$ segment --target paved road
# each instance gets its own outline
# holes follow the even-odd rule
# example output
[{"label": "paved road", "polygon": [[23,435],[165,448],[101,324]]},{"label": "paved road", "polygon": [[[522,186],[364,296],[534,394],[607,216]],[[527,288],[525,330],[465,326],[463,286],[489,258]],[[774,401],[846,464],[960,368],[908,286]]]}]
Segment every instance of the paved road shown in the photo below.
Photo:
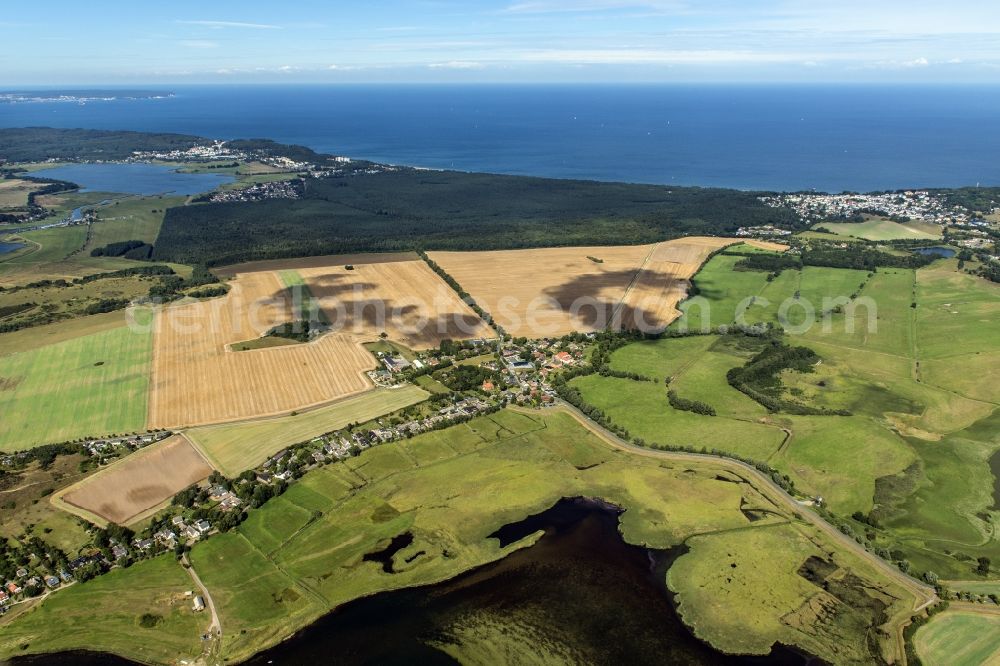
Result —
[{"label": "paved road", "polygon": [[[766,475],[755,468],[737,460],[708,455],[658,450],[637,446],[618,437],[587,417],[573,406],[561,401],[554,409],[565,411],[571,415],[585,427],[613,447],[635,455],[671,460],[714,465],[739,473],[773,501],[796,513],[839,545],[861,557],[892,580],[914,595],[914,614],[939,600],[933,588],[901,572],[898,568],[866,550],[854,540],[841,532],[808,507],[800,503]],[[905,664],[905,652],[901,625],[896,637],[901,664]]]}]

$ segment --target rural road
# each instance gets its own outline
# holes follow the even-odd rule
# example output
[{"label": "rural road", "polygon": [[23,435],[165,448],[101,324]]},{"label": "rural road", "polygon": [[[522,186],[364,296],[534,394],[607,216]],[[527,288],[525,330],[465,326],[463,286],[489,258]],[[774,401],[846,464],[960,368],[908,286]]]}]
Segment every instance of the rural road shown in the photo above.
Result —
[{"label": "rural road", "polygon": [[[791,512],[796,513],[836,543],[865,560],[915,596],[913,614],[939,601],[935,589],[906,575],[893,565],[870,553],[854,540],[841,532],[808,507],[801,504],[771,479],[752,466],[733,459],[710,455],[659,450],[640,447],[625,441],[591,420],[573,406],[560,400],[555,409],[568,413],[590,431],[601,438],[614,448],[636,455],[675,461],[686,461],[694,463],[707,463],[739,473],[778,504],[783,505]],[[905,641],[902,630],[908,624],[908,620],[898,625],[894,635],[899,663],[906,665]]]},{"label": "rural road", "polygon": [[900,585],[915,594],[914,613],[936,602],[938,598],[934,589],[904,574],[896,567],[866,550],[854,540],[841,532],[808,507],[801,504],[773,481],[754,467],[733,459],[701,454],[657,450],[637,446],[623,440],[589,419],[582,412],[561,400],[556,409],[567,412],[585,427],[617,449],[648,457],[679,461],[706,463],[738,471],[761,489],[770,491],[771,499],[785,506],[788,510],[798,513],[804,521],[808,522],[828,536],[834,541],[867,561]]}]

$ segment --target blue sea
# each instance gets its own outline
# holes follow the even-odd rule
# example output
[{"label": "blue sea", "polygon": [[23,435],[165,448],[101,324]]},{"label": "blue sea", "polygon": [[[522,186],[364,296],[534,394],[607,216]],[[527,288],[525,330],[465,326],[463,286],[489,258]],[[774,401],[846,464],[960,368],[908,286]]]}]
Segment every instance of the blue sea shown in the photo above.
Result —
[{"label": "blue sea", "polygon": [[915,86],[563,85],[345,85],[341,86],[182,86],[166,88],[176,95],[167,99],[72,103],[0,104],[0,126],[45,126],[180,132],[218,138],[266,138],[305,145],[320,151],[385,162],[435,168],[586,179],[775,190],[858,191],[1000,183],[1000,86]]}]

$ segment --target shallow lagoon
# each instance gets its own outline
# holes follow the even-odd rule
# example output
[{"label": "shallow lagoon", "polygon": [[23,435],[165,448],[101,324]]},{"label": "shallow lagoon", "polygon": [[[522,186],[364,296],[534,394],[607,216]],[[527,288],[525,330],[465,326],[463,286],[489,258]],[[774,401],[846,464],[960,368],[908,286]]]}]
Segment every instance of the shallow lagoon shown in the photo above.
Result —
[{"label": "shallow lagoon", "polygon": [[36,176],[77,183],[85,191],[109,192],[140,195],[148,195],[169,193],[183,195],[193,195],[207,192],[235,180],[232,176],[224,174],[208,174],[182,173],[169,166],[154,164],[135,163],[123,164],[73,164],[37,171]]}]

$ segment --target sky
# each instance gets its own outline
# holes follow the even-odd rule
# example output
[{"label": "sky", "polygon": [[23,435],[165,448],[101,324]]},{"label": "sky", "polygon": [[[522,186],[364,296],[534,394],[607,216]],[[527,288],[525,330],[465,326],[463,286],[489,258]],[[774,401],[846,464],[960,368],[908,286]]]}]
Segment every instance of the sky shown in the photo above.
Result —
[{"label": "sky", "polygon": [[715,82],[1000,83],[1000,3],[987,0],[642,0],[342,0],[281,2],[253,0],[172,0],[165,2],[50,0],[43,3],[11,2],[0,16],[0,86],[41,86],[212,83],[446,83]]}]

